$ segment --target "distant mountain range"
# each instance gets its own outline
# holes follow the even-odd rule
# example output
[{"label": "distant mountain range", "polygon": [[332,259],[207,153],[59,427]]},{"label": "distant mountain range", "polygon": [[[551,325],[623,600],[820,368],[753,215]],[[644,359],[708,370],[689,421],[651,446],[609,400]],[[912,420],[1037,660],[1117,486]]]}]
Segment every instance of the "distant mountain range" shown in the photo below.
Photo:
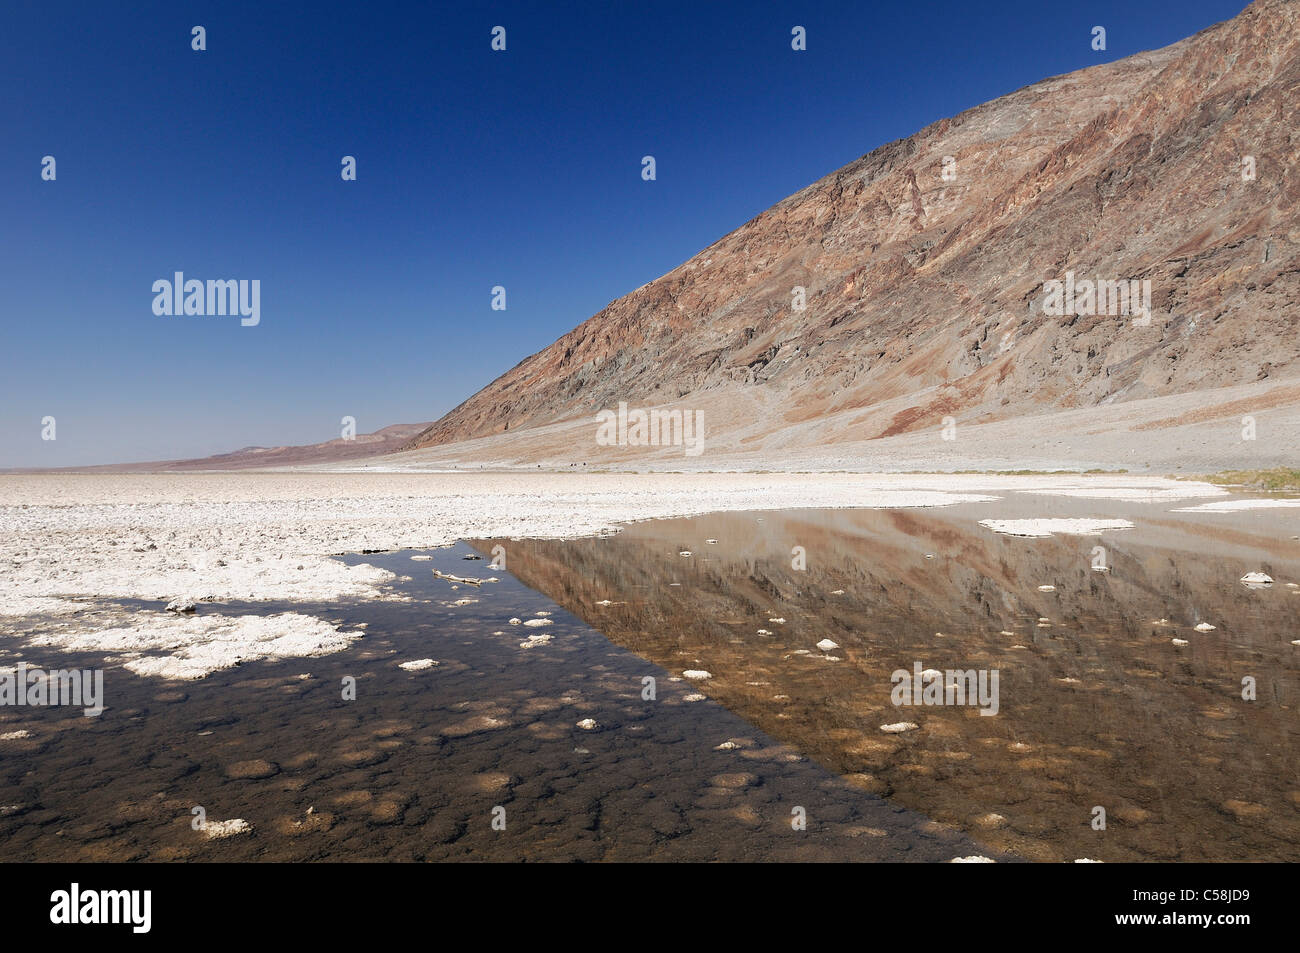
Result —
[{"label": "distant mountain range", "polygon": [[247,447],[227,453],[198,459],[74,468],[80,472],[106,471],[111,472],[167,472],[256,469],[346,461],[390,453],[407,443],[416,434],[427,428],[427,423],[391,425],[369,434],[358,434],[352,440],[336,439],[311,445],[268,447]]}]

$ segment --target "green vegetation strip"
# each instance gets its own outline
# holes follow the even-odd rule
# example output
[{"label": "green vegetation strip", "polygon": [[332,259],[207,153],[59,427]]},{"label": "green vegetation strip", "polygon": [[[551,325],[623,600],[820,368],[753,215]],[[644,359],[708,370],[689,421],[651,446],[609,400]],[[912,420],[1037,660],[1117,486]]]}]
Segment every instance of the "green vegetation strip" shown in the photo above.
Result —
[{"label": "green vegetation strip", "polygon": [[1218,485],[1238,486],[1269,491],[1300,491],[1300,469],[1283,467],[1261,470],[1237,470],[1223,471],[1212,475],[1187,478],[1200,480]]}]

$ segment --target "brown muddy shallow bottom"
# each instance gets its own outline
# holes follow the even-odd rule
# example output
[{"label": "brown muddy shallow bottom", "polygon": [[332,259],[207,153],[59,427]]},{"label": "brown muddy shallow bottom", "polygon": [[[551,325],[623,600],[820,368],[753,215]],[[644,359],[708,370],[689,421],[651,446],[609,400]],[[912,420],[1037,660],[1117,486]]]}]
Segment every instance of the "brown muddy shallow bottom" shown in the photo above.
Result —
[{"label": "brown muddy shallow bottom", "polygon": [[[1120,518],[1135,525],[1094,536],[1009,537],[979,525],[989,506],[715,515],[634,525],[615,537],[572,541],[488,540],[479,546],[505,545],[511,570],[611,639],[670,670],[705,669],[713,675],[702,690],[742,717],[862,788],[976,836],[987,845],[1035,860],[1285,861],[1300,858],[1300,645],[1300,530],[1294,510],[1180,514],[1170,506],[1019,496],[999,504],[997,517]],[[999,707],[993,716],[968,705],[895,705],[892,673],[922,669],[999,672]],[[1277,581],[1263,590],[1245,587],[1239,577],[1263,569]],[[918,728],[894,735],[879,729],[902,721]]]},{"label": "brown muddy shallow bottom", "polygon": [[[0,841],[7,861],[718,860],[941,860],[992,852],[924,816],[863,791],[712,701],[686,701],[696,686],[616,645],[510,575],[462,557],[473,552],[463,545],[430,553],[432,561],[413,561],[409,552],[343,557],[405,574],[393,588],[408,600],[343,605],[259,604],[200,605],[199,610],[266,615],[289,609],[367,627],[365,637],[343,652],[320,658],[251,663],[192,682],[160,682],[110,667],[105,678],[108,709],[95,719],[69,709],[0,709],[0,734],[25,729],[31,737],[0,742]],[[216,840],[193,828],[195,807],[211,822],[244,819],[253,830]],[[26,655],[29,664],[63,668],[102,665],[102,657]],[[500,578],[478,589],[433,578],[431,568],[458,575]],[[507,624],[541,611],[554,622],[541,628]],[[423,671],[404,671],[398,664],[428,657],[439,664]],[[341,697],[346,676],[356,678],[356,700]],[[656,678],[656,700],[642,699],[646,676]],[[521,649],[529,635],[550,635],[550,642]],[[130,603],[141,612],[162,612],[160,603]]]}]

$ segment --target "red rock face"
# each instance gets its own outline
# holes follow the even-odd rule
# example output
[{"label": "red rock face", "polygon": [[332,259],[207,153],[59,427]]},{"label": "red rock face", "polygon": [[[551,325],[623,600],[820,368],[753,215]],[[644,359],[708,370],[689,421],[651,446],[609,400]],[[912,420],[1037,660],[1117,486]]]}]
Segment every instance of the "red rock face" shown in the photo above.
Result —
[{"label": "red rock face", "polygon": [[[860,440],[938,426],[946,414],[978,422],[1172,394],[1300,374],[1300,246],[1297,105],[1300,101],[1300,4],[1287,0],[1258,0],[1237,17],[1168,48],[1040,82],[880,148],[774,206],[664,276],[617,301],[502,376],[411,440],[406,448],[426,447],[592,415],[619,402],[722,408],[711,421],[711,434],[731,429],[736,443]],[[1045,282],[1065,278],[1150,281],[1152,310],[1149,327],[1121,314],[1045,314]],[[752,405],[765,408],[760,427],[741,419]],[[806,310],[792,307],[794,287],[806,288]],[[835,428],[801,426],[834,415]],[[944,178],[945,156],[955,161],[955,177]],[[1253,156],[1254,180],[1242,174]]]}]

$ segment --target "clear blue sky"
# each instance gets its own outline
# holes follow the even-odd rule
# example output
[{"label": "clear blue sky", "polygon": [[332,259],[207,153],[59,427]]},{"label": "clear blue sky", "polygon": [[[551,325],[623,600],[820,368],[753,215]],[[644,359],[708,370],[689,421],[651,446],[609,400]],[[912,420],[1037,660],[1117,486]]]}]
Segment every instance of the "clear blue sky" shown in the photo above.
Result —
[{"label": "clear blue sky", "polygon": [[[669,270],[780,199],[888,141],[1039,79],[1168,44],[1239,12],[1245,0],[831,2],[355,3],[68,3],[10,0],[0,17],[0,466],[55,466],[199,456],[245,446],[315,442],[339,436],[340,417],[353,415],[361,433],[392,423],[431,420],[613,300]],[[237,317],[154,316],[152,283],[179,270],[191,277],[260,279],[261,324],[242,328]],[[344,154],[358,158],[357,182],[339,178]],[[789,49],[795,24],[808,28],[807,52]],[[658,181],[642,182],[640,159],[656,156]],[[507,312],[489,309],[494,285],[507,287]],[[490,50],[490,30],[507,27],[507,52]],[[1090,30],[1107,27],[1108,51],[1092,51]],[[192,26],[207,28],[207,51],[191,51]],[[41,441],[41,418],[57,419],[57,441]],[[57,158],[57,181],[41,181],[44,155]]]}]

